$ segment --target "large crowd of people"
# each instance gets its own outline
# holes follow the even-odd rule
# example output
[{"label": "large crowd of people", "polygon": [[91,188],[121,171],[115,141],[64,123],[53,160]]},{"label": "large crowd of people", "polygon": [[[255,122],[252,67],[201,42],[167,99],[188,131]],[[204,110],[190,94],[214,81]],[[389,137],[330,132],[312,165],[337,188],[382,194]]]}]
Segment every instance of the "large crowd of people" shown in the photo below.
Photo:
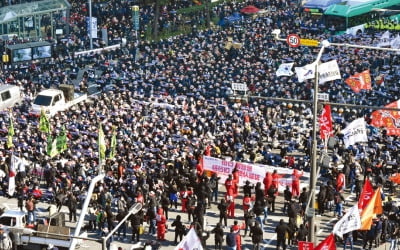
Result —
[{"label": "large crowd of people", "polygon": [[[107,174],[103,182],[98,184],[91,201],[90,226],[101,234],[106,226],[110,231],[117,221],[123,218],[132,203],[141,202],[145,205],[144,211],[131,217],[132,241],[138,241],[143,220],[147,219],[150,226],[149,233],[156,234],[159,241],[165,239],[165,220],[170,206],[179,207],[188,215],[199,235],[204,235],[202,225],[205,211],[211,202],[217,202],[221,212],[221,222],[214,231],[216,246],[222,247],[221,234],[232,194],[221,187],[219,191],[229,193],[222,202],[213,197],[218,197],[218,176],[206,177],[199,166],[202,155],[228,158],[237,161],[257,163],[308,170],[311,143],[310,130],[313,117],[310,103],[272,101],[276,97],[300,100],[311,100],[313,95],[313,81],[298,83],[296,75],[279,77],[275,73],[281,63],[294,62],[296,66],[302,66],[315,60],[319,48],[308,47],[290,48],[287,44],[274,40],[271,31],[280,28],[283,36],[293,33],[310,38],[335,42],[367,45],[379,43],[381,34],[369,31],[356,37],[344,35],[338,36],[303,28],[309,21],[301,19],[298,7],[286,1],[262,1],[250,3],[268,10],[263,16],[242,18],[233,26],[194,32],[155,42],[141,40],[129,41],[125,47],[111,51],[74,56],[74,51],[87,48],[87,35],[83,23],[84,9],[78,1],[72,1],[72,35],[52,59],[4,66],[0,71],[0,82],[20,86],[24,95],[24,103],[0,114],[2,141],[0,145],[3,195],[7,195],[8,175],[12,153],[24,160],[17,170],[17,197],[23,204],[27,199],[32,214],[31,198],[47,199],[60,205],[66,204],[70,212],[70,221],[76,221],[76,211],[86,196],[88,186],[93,177],[99,173],[98,128],[102,124],[109,149],[113,128],[117,131],[117,154],[106,161],[103,167]],[[334,210],[337,216],[343,216],[343,196],[336,191],[347,190],[359,194],[363,182],[367,177],[377,186],[394,188],[387,178],[390,174],[397,171],[398,146],[395,137],[386,135],[383,129],[369,128],[369,142],[345,148],[338,132],[357,117],[369,118],[371,110],[332,107],[337,142],[333,147],[331,155],[331,167],[322,172],[326,180],[321,186],[318,196],[319,214],[326,215],[325,209]],[[340,47],[328,47],[322,57],[322,61],[337,59],[343,79],[328,82],[320,86],[321,91],[328,93],[331,102],[375,106],[382,106],[398,99],[399,58],[396,53]],[[51,159],[46,153],[48,135],[38,130],[39,117],[30,114],[32,98],[46,86],[54,87],[60,84],[74,84],[70,74],[85,71],[76,90],[83,90],[94,82],[99,83],[104,92],[50,118],[52,138],[56,137],[66,127],[68,135],[68,149]],[[258,225],[249,230],[257,247],[262,242],[263,216],[267,215],[266,207],[271,203],[270,212],[275,212],[272,205],[275,199],[277,185],[265,185],[265,192],[260,184],[246,193],[248,197],[255,196],[245,213],[246,224]],[[296,240],[305,240],[306,224],[296,225],[297,214],[304,214],[307,198],[307,191],[296,190],[293,196],[288,189],[283,200],[290,220],[287,226],[282,220],[277,227],[278,243],[285,245],[285,231],[289,231],[290,245]],[[97,9],[101,16],[99,23],[107,25],[114,38],[128,37],[131,30],[128,3],[123,1]],[[346,77],[370,68],[373,81],[373,89],[356,94],[343,82]],[[226,6],[222,4],[213,9],[217,16],[239,11],[245,4],[231,3]],[[243,98],[234,97],[231,88],[231,83],[247,83],[249,96]],[[12,115],[15,124],[14,148],[7,148],[6,137]],[[393,205],[380,220],[386,223],[390,220],[397,227],[397,206]],[[226,238],[228,246],[236,247],[237,224]],[[180,217],[174,223],[176,233],[175,242],[185,233]],[[143,7],[141,13],[144,24],[154,15],[151,7]],[[383,235],[398,236],[387,229],[374,232],[374,240]],[[230,38],[241,46],[228,48],[226,44]],[[127,236],[127,224],[117,234],[123,238]],[[288,160],[291,152],[299,153],[293,162]],[[164,7],[167,13],[182,5]],[[91,75],[88,70],[102,71],[101,75]],[[118,205],[112,202],[118,197]]]}]

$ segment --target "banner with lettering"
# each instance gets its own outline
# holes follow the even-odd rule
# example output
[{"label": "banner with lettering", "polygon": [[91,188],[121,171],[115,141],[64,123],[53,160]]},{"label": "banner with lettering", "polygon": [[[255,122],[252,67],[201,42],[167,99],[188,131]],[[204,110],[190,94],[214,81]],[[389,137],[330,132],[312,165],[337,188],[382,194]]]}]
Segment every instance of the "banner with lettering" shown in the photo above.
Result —
[{"label": "banner with lettering", "polygon": [[[263,180],[267,172],[273,173],[275,169],[281,177],[279,179],[279,191],[283,191],[287,185],[291,187],[292,181],[292,177],[293,169],[272,166],[238,162],[221,159],[216,158],[207,156],[203,156],[203,162],[204,170],[215,172],[221,178],[219,182],[223,184],[228,177],[236,166],[239,172],[239,185],[243,186],[247,180],[254,184],[261,182],[263,187]],[[309,173],[304,173],[301,181],[300,188],[304,187],[308,185]]]}]

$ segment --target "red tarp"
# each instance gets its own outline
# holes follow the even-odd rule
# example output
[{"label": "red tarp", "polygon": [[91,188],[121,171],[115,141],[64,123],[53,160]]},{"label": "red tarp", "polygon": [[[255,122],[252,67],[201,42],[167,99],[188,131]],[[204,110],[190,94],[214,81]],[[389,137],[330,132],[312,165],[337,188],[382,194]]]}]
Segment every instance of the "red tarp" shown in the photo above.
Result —
[{"label": "red tarp", "polygon": [[260,10],[260,9],[252,5],[248,5],[250,6],[247,6],[241,9],[240,12],[244,14],[254,14],[259,12]]}]

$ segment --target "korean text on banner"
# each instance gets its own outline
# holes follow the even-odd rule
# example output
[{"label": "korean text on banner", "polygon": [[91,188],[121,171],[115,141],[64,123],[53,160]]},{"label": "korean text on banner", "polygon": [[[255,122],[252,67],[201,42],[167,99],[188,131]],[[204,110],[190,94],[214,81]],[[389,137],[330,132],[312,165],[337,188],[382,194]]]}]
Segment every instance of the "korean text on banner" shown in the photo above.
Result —
[{"label": "korean text on banner", "polygon": [[324,63],[320,64],[318,68],[319,80],[319,84],[323,84],[322,83],[334,80],[341,79],[341,77],[339,67],[336,60],[331,60],[331,61]]},{"label": "korean text on banner", "polygon": [[[293,170],[291,169],[272,166],[251,164],[247,163],[243,163],[220,159],[208,156],[203,156],[203,160],[204,170],[214,172],[220,177],[219,183],[224,183],[228,176],[232,171],[236,167],[239,171],[239,185],[243,186],[247,180],[254,184],[258,182],[262,183],[267,171],[271,173],[277,170],[278,174],[286,177],[281,177],[279,180],[279,191],[283,191],[286,186],[291,186],[292,182],[292,176]],[[309,178],[309,173],[304,173],[302,177]],[[301,188],[304,187],[301,183]]]},{"label": "korean text on banner", "polygon": [[358,142],[368,142],[368,140],[365,121],[364,118],[359,118],[350,123],[346,128],[341,131],[343,135],[343,139],[346,148]]}]

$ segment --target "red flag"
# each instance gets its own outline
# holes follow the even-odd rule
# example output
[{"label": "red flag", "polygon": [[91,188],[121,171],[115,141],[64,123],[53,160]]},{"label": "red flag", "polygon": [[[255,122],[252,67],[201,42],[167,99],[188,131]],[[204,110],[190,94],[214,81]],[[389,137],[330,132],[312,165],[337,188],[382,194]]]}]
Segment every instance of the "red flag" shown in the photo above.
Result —
[{"label": "red flag", "polygon": [[330,105],[325,105],[321,115],[319,118],[320,132],[320,136],[322,140],[329,138],[333,134],[332,121],[331,113],[331,109]]},{"label": "red flag", "polygon": [[363,89],[369,90],[372,89],[371,84],[371,78],[369,70],[364,70],[363,72],[354,74],[355,75],[351,76],[345,80],[345,81],[354,92],[358,93]]},{"label": "red flag", "polygon": [[314,250],[336,250],[335,238],[334,234],[331,233],[328,237],[315,247]]},{"label": "red flag", "polygon": [[[400,112],[393,110],[377,110],[371,113],[371,125],[375,126],[376,127],[385,127],[387,130],[387,135],[400,135],[400,127],[396,126],[398,120],[400,120]],[[400,106],[400,100],[398,100],[387,105],[384,107],[391,108],[399,108]]]},{"label": "red flag", "polygon": [[370,179],[366,179],[364,186],[360,195],[360,197],[358,203],[358,208],[360,209],[364,209],[367,205],[368,203],[371,199],[374,193],[371,183],[369,180]]},{"label": "red flag", "polygon": [[370,230],[372,225],[373,219],[377,214],[382,214],[383,212],[381,195],[381,191],[379,187],[374,193],[371,199],[368,203],[364,210],[360,213],[361,219],[361,226],[360,230]]}]

